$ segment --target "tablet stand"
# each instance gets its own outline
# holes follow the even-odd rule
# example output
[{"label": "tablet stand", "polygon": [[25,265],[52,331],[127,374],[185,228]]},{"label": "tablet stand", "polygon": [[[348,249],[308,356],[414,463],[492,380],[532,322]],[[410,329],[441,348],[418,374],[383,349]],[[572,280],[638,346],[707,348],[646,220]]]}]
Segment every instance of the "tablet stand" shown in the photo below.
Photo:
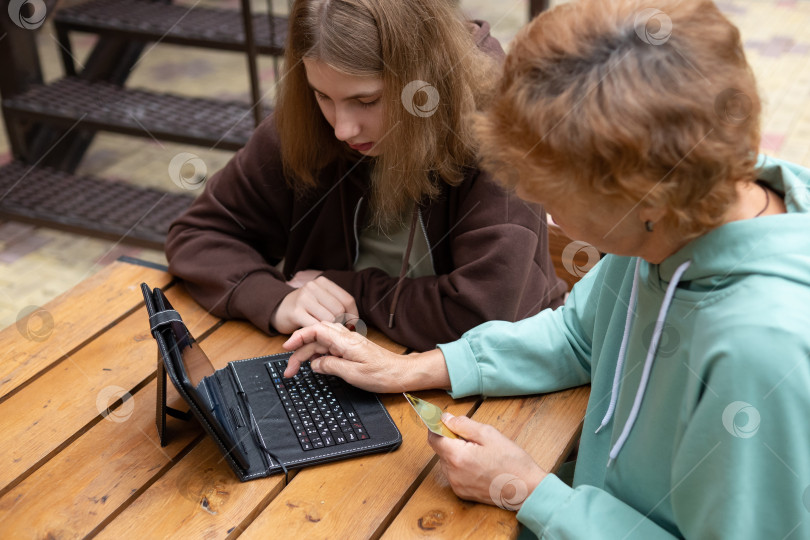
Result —
[{"label": "tablet stand", "polygon": [[157,360],[157,383],[156,406],[156,423],[161,447],[168,445],[168,437],[166,431],[166,415],[188,422],[192,418],[190,410],[185,412],[167,406],[166,400],[167,392],[167,386],[166,382],[167,375],[164,363],[158,351]]}]

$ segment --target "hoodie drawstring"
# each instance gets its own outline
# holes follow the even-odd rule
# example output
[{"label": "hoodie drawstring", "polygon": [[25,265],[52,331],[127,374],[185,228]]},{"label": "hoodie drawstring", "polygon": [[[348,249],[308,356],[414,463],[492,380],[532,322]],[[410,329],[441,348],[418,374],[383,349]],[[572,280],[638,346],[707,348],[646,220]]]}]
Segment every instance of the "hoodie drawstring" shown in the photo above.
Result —
[{"label": "hoodie drawstring", "polygon": [[641,259],[638,257],[635,267],[630,299],[627,310],[625,326],[614,375],[610,401],[608,409],[600,425],[595,432],[596,434],[609,423],[613,415],[618,396],[618,391],[624,362],[626,355],[626,350],[633,318],[637,301],[639,272]]},{"label": "hoodie drawstring", "polygon": [[400,271],[399,278],[394,293],[390,309],[388,328],[393,328],[395,310],[404,280],[408,270],[410,255],[412,249],[418,216],[418,206],[414,204],[407,246]]},{"label": "hoodie drawstring", "polygon": [[[689,267],[692,261],[686,261],[676,269],[668,286],[658,316],[645,361],[642,375],[630,413],[623,427],[620,435],[609,452],[608,467],[612,464],[618,456],[628,437],[637,419],[645,392],[648,384],[652,366],[662,333],[665,321],[673,296],[683,274]],[[626,354],[626,347],[630,329],[631,314],[629,313],[620,350],[620,359],[617,364],[609,411],[597,432],[610,420],[617,398],[621,365]],[[632,310],[633,302],[637,297],[639,265],[641,261],[638,261],[634,278],[633,289],[631,293],[631,303],[628,307],[628,312]]]}]

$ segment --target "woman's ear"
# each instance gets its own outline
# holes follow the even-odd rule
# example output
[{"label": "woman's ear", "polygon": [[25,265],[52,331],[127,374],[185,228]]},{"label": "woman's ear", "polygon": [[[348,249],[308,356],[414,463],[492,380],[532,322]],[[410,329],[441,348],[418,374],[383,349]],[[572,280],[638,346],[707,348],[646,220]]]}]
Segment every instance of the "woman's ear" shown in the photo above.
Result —
[{"label": "woman's ear", "polygon": [[657,207],[643,206],[638,212],[637,214],[642,226],[647,228],[650,232],[654,226],[666,216],[666,209],[662,207]]}]

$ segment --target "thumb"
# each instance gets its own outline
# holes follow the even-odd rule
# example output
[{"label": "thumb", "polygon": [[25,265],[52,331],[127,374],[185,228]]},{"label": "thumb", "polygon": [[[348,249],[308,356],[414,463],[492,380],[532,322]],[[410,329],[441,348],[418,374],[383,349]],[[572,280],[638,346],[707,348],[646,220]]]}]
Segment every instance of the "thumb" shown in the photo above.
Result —
[{"label": "thumb", "polygon": [[472,442],[478,442],[484,438],[482,432],[487,426],[471,419],[465,416],[454,416],[448,412],[442,413],[442,422],[452,431],[466,440]]}]

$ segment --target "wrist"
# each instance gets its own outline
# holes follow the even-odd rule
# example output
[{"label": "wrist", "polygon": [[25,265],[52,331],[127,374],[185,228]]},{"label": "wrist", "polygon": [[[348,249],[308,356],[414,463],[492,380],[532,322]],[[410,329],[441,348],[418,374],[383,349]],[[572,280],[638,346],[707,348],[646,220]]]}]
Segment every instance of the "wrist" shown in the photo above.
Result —
[{"label": "wrist", "polygon": [[549,474],[534,462],[533,466],[524,477],[524,481],[527,487],[527,491],[526,498],[519,504],[518,511],[523,504],[545,478]]},{"label": "wrist", "polygon": [[295,290],[296,289],[292,289],[292,292],[282,298],[271,312],[269,319],[269,323],[272,329],[273,329],[277,332],[285,334],[290,333],[295,330],[285,316],[288,311],[286,307],[286,301]]},{"label": "wrist", "polygon": [[269,318],[269,322],[271,329],[278,331],[278,326],[279,326],[277,318],[278,313],[280,305],[280,303],[271,313]]},{"label": "wrist", "polygon": [[440,348],[429,351],[409,354],[406,361],[400,363],[400,370],[399,379],[406,389],[411,390],[438,389],[451,390],[450,380],[444,356]]}]

